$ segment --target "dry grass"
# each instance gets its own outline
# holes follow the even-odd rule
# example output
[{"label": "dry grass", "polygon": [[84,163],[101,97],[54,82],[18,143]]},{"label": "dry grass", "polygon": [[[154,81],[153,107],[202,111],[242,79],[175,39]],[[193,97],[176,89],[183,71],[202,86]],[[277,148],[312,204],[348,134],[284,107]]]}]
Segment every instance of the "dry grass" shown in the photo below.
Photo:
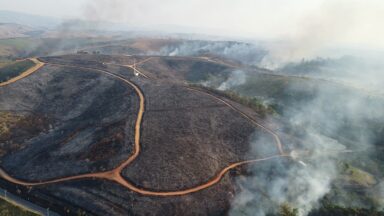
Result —
[{"label": "dry grass", "polygon": [[13,114],[9,112],[0,112],[0,138],[9,136],[10,134],[10,128],[16,125],[16,123],[22,119],[23,118],[19,115]]},{"label": "dry grass", "polygon": [[47,125],[47,121],[44,117],[31,115],[27,115],[10,112],[0,111],[0,157],[7,153],[23,148],[23,140],[28,139],[42,131],[46,130],[48,126]]},{"label": "dry grass", "polygon": [[9,216],[37,216],[38,214],[33,213],[17,206],[12,204],[13,203],[8,202],[3,199],[0,199],[0,215]]}]

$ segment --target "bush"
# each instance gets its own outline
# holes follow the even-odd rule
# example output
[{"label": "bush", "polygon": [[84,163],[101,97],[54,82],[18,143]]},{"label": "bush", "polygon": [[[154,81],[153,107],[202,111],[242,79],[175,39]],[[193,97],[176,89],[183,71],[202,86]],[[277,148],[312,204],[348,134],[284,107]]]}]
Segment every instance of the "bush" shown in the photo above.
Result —
[{"label": "bush", "polygon": [[298,209],[292,207],[287,203],[283,203],[280,207],[279,212],[279,216],[298,216]]},{"label": "bush", "polygon": [[214,94],[234,101],[241,104],[249,107],[259,114],[263,117],[267,115],[274,115],[278,113],[270,106],[266,105],[260,100],[256,98],[242,96],[232,91],[222,91],[208,87],[198,84],[190,84],[190,86],[204,90],[208,92],[212,92]]}]

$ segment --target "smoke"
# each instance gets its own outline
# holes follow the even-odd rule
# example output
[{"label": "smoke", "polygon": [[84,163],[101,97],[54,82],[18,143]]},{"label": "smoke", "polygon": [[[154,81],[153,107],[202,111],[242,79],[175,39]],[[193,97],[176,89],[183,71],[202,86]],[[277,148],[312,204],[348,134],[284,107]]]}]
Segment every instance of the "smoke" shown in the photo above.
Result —
[{"label": "smoke", "polygon": [[[239,191],[232,203],[230,215],[250,215],[263,216],[269,213],[276,213],[280,204],[287,203],[299,209],[300,215],[307,215],[310,211],[319,207],[321,199],[333,190],[333,186],[340,178],[339,164],[346,161],[360,168],[371,168],[367,164],[374,164],[378,163],[369,150],[376,151],[378,146],[383,145],[384,103],[380,98],[372,98],[364,92],[335,84],[315,80],[310,89],[301,83],[306,81],[302,80],[296,83],[290,83],[274,98],[269,98],[274,101],[285,101],[289,96],[289,102],[283,102],[284,112],[279,120],[284,129],[278,134],[295,137],[283,139],[286,152],[291,154],[292,160],[277,159],[255,164],[248,169],[253,174],[245,178],[241,177],[237,181]],[[356,29],[357,23],[365,22],[369,24],[369,19],[360,19],[364,7],[354,1],[338,0],[336,1],[326,1],[321,8],[304,17],[298,28],[288,36],[286,41],[279,43],[271,43],[264,49],[251,44],[232,42],[219,42],[187,41],[177,45],[166,46],[158,52],[149,54],[176,56],[191,56],[212,54],[236,60],[246,64],[261,65],[270,68],[276,68],[288,62],[314,57],[329,47],[339,46],[356,40]],[[136,20],[144,16],[141,9],[147,4],[129,1],[109,0],[92,0],[84,8],[84,15],[90,20],[96,21],[109,20]],[[343,80],[354,80],[355,84],[367,86],[374,82],[375,89],[380,89],[384,83],[383,69],[365,66],[352,72],[347,66],[337,67],[333,64],[330,71],[322,77],[336,76]],[[271,140],[256,133],[250,143],[252,151],[249,153],[257,158],[276,154],[275,147]],[[241,70],[234,70],[227,79],[216,87],[221,90],[232,90],[247,84],[252,75]],[[353,151],[367,151],[359,153],[359,160],[353,160]],[[384,191],[381,185],[379,192],[380,196],[384,197]],[[265,88],[269,89],[271,83],[264,83]],[[380,172],[379,168],[374,175],[379,176]],[[340,203],[349,207],[352,203]],[[254,96],[260,96],[257,91]],[[384,206],[374,206],[380,209]],[[155,1],[148,1],[155,5]],[[261,95],[267,98],[270,95]]]},{"label": "smoke", "polygon": [[384,211],[384,181],[382,181],[378,186],[378,194],[379,198],[378,196],[380,206],[380,210],[383,211]]},{"label": "smoke", "polygon": [[[327,151],[333,151],[344,150],[345,146],[339,143],[335,140],[319,133],[316,129],[312,128],[312,124],[316,123],[322,114],[319,109],[313,110],[306,109],[317,107],[314,103],[304,108],[302,108],[308,110],[306,114],[299,112],[292,116],[291,123],[300,128],[305,128],[305,134],[301,139],[304,146],[304,150],[291,151],[291,156],[296,161],[272,161],[267,164],[255,165],[251,168],[253,176],[242,182],[238,182],[243,189],[234,200],[231,215],[243,215],[245,208],[248,213],[244,215],[264,215],[275,212],[279,205],[285,203],[289,203],[299,210],[300,215],[306,215],[314,208],[318,207],[318,201],[330,191],[331,184],[337,177],[337,168],[334,156],[326,154]],[[257,139],[252,141],[251,145],[254,146],[270,145],[270,148],[274,148],[273,143],[269,142],[264,139]],[[253,187],[253,182],[257,182],[257,185],[263,190],[266,197],[260,197],[258,193],[250,193]],[[252,151],[261,151],[256,148]],[[310,152],[305,151],[310,149]],[[247,199],[243,198],[245,195]],[[317,103],[318,101],[312,102]]]},{"label": "smoke", "polygon": [[[288,202],[293,206],[299,209],[300,215],[305,215],[316,205],[318,200],[330,191],[330,185],[335,172],[335,168],[333,164],[325,160],[319,165],[313,164],[304,166],[299,163],[287,165],[288,161],[279,161],[261,165],[254,165],[254,174],[252,178],[243,179],[238,181],[238,185],[241,185],[242,190],[237,196],[233,203],[230,215],[253,215],[257,216],[270,214],[275,212],[279,205]],[[260,188],[263,194],[259,191],[254,191],[254,188]]]},{"label": "smoke", "polygon": [[335,1],[324,1],[320,8],[311,11],[301,19],[297,24],[297,29],[289,32],[280,42],[271,43],[265,46],[269,52],[263,60],[260,65],[267,68],[274,69],[288,62],[300,60],[304,58],[313,58],[321,55],[331,49],[350,46],[377,48],[378,44],[374,44],[363,38],[371,38],[377,42],[381,39],[376,40],[374,35],[382,34],[378,20],[382,20],[381,15],[376,10],[377,6],[381,9],[382,5],[375,1],[368,1],[364,2],[353,0],[337,0]]},{"label": "smoke", "polygon": [[225,82],[221,83],[219,87],[218,86],[218,90],[220,90],[224,91],[236,86],[240,85],[245,83],[246,79],[246,75],[244,71],[240,70],[237,70],[233,71]]},{"label": "smoke", "polygon": [[156,55],[179,56],[194,56],[210,54],[232,59],[241,62],[241,63],[254,65],[259,64],[267,52],[260,47],[256,45],[248,43],[225,41],[185,41],[179,44],[176,44],[163,47],[159,52],[152,52],[148,54],[152,55]]},{"label": "smoke", "polygon": [[134,13],[135,10],[129,7],[131,1],[115,0],[89,0],[88,3],[83,6],[83,14],[86,20],[88,20],[96,22],[112,20],[119,21],[117,20],[125,21],[128,16],[132,13]]},{"label": "smoke", "polygon": [[[271,161],[266,164],[256,164],[250,168],[251,177],[236,181],[241,189],[232,204],[231,215],[255,215],[262,216],[276,212],[280,204],[287,203],[299,210],[299,215],[306,215],[312,210],[320,207],[319,201],[332,190],[332,184],[340,178],[339,171],[339,164],[344,152],[374,148],[374,137],[368,122],[376,118],[384,119],[384,115],[377,112],[384,106],[376,106],[366,109],[366,99],[358,99],[345,104],[341,107],[326,108],[329,106],[336,106],[330,101],[338,100],[342,97],[348,97],[347,102],[353,96],[345,94],[338,96],[332,96],[338,91],[332,90],[330,91],[322,91],[312,100],[300,105],[301,109],[285,114],[287,127],[296,129],[300,142],[292,143],[283,140],[287,150],[291,154],[293,161],[286,160],[282,161]],[[266,157],[272,153],[260,156],[260,152],[267,152],[259,146],[274,148],[273,143],[265,139],[256,138],[250,142],[254,152],[258,152],[257,157]],[[360,128],[348,128],[347,123],[360,122]],[[352,203],[338,203],[349,207]],[[255,188],[261,188],[263,197],[259,191],[255,191]],[[376,114],[366,114],[371,111]],[[346,132],[347,128],[353,131]],[[369,153],[365,153],[367,157],[369,157]]]},{"label": "smoke", "polygon": [[367,93],[375,93],[375,92],[383,94],[384,92],[382,88],[384,81],[381,77],[384,70],[384,65],[380,54],[371,54],[362,51],[359,53],[364,55],[364,57],[342,56],[344,57],[333,59],[327,59],[319,58],[312,60],[308,60],[295,63],[290,63],[279,69],[279,73],[318,78],[326,80],[331,80]]},{"label": "smoke", "polygon": [[[350,207],[383,209],[383,186],[378,187],[375,193],[367,191],[365,187],[374,187],[369,183],[362,183],[355,185],[360,191],[364,190],[365,195],[359,195],[353,202],[345,198],[356,192],[343,186],[350,184],[348,178],[357,178],[352,176],[345,179],[341,164],[345,163],[368,172],[379,179],[384,173],[375,167],[382,167],[381,163],[380,154],[375,154],[384,142],[384,99],[380,97],[374,97],[368,92],[362,89],[336,82],[327,81],[323,78],[337,77],[341,80],[354,80],[356,84],[362,86],[375,80],[375,83],[384,83],[384,74],[376,59],[372,58],[362,61],[357,61],[354,57],[350,59],[334,60],[330,59],[332,64],[322,62],[314,67],[310,67],[313,73],[306,74],[306,79],[287,76],[269,76],[264,74],[262,82],[257,80],[261,77],[254,73],[236,70],[220,83],[210,82],[204,83],[220,90],[227,90],[236,91],[242,95],[263,98],[281,103],[283,110],[279,119],[282,128],[275,132],[281,135],[286,152],[291,155],[292,160],[273,160],[253,165],[249,168],[250,176],[237,178],[237,183],[239,190],[232,203],[230,215],[251,215],[262,216],[277,212],[280,205],[287,203],[298,209],[300,215],[305,215],[322,206],[322,198],[332,195],[331,202],[336,205]],[[275,145],[272,140],[256,131],[250,142],[251,151],[249,153],[252,158],[262,158],[277,154]],[[257,91],[251,92],[255,85],[259,85],[256,89],[272,89],[271,93],[267,91],[264,95]],[[367,202],[378,194],[381,202]],[[307,70],[309,65],[303,62],[298,64]],[[283,86],[274,80],[285,80]],[[381,89],[378,84],[376,90]],[[298,66],[292,70],[298,70]]]}]

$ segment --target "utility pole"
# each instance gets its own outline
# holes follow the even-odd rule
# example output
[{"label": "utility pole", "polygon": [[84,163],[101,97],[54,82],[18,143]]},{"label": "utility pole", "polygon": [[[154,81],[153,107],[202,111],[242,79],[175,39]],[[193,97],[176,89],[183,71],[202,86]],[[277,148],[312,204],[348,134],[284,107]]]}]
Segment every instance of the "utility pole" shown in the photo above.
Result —
[{"label": "utility pole", "polygon": [[134,59],[133,69],[134,71],[134,75],[137,76],[140,74],[137,72],[136,65],[136,59]]}]

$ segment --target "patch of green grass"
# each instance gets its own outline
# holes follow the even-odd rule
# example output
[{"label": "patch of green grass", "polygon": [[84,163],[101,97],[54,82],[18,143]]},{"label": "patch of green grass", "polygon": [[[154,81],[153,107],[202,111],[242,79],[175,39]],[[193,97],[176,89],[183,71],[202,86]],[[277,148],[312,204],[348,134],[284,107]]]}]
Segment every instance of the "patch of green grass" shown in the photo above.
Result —
[{"label": "patch of green grass", "polygon": [[19,75],[23,72],[32,67],[35,65],[31,60],[23,60],[14,63],[5,65],[5,66],[0,68],[0,82],[4,82],[9,80],[10,79]]},{"label": "patch of green grass", "polygon": [[39,215],[32,212],[31,212],[10,203],[2,199],[0,199],[0,216],[37,216]]}]

